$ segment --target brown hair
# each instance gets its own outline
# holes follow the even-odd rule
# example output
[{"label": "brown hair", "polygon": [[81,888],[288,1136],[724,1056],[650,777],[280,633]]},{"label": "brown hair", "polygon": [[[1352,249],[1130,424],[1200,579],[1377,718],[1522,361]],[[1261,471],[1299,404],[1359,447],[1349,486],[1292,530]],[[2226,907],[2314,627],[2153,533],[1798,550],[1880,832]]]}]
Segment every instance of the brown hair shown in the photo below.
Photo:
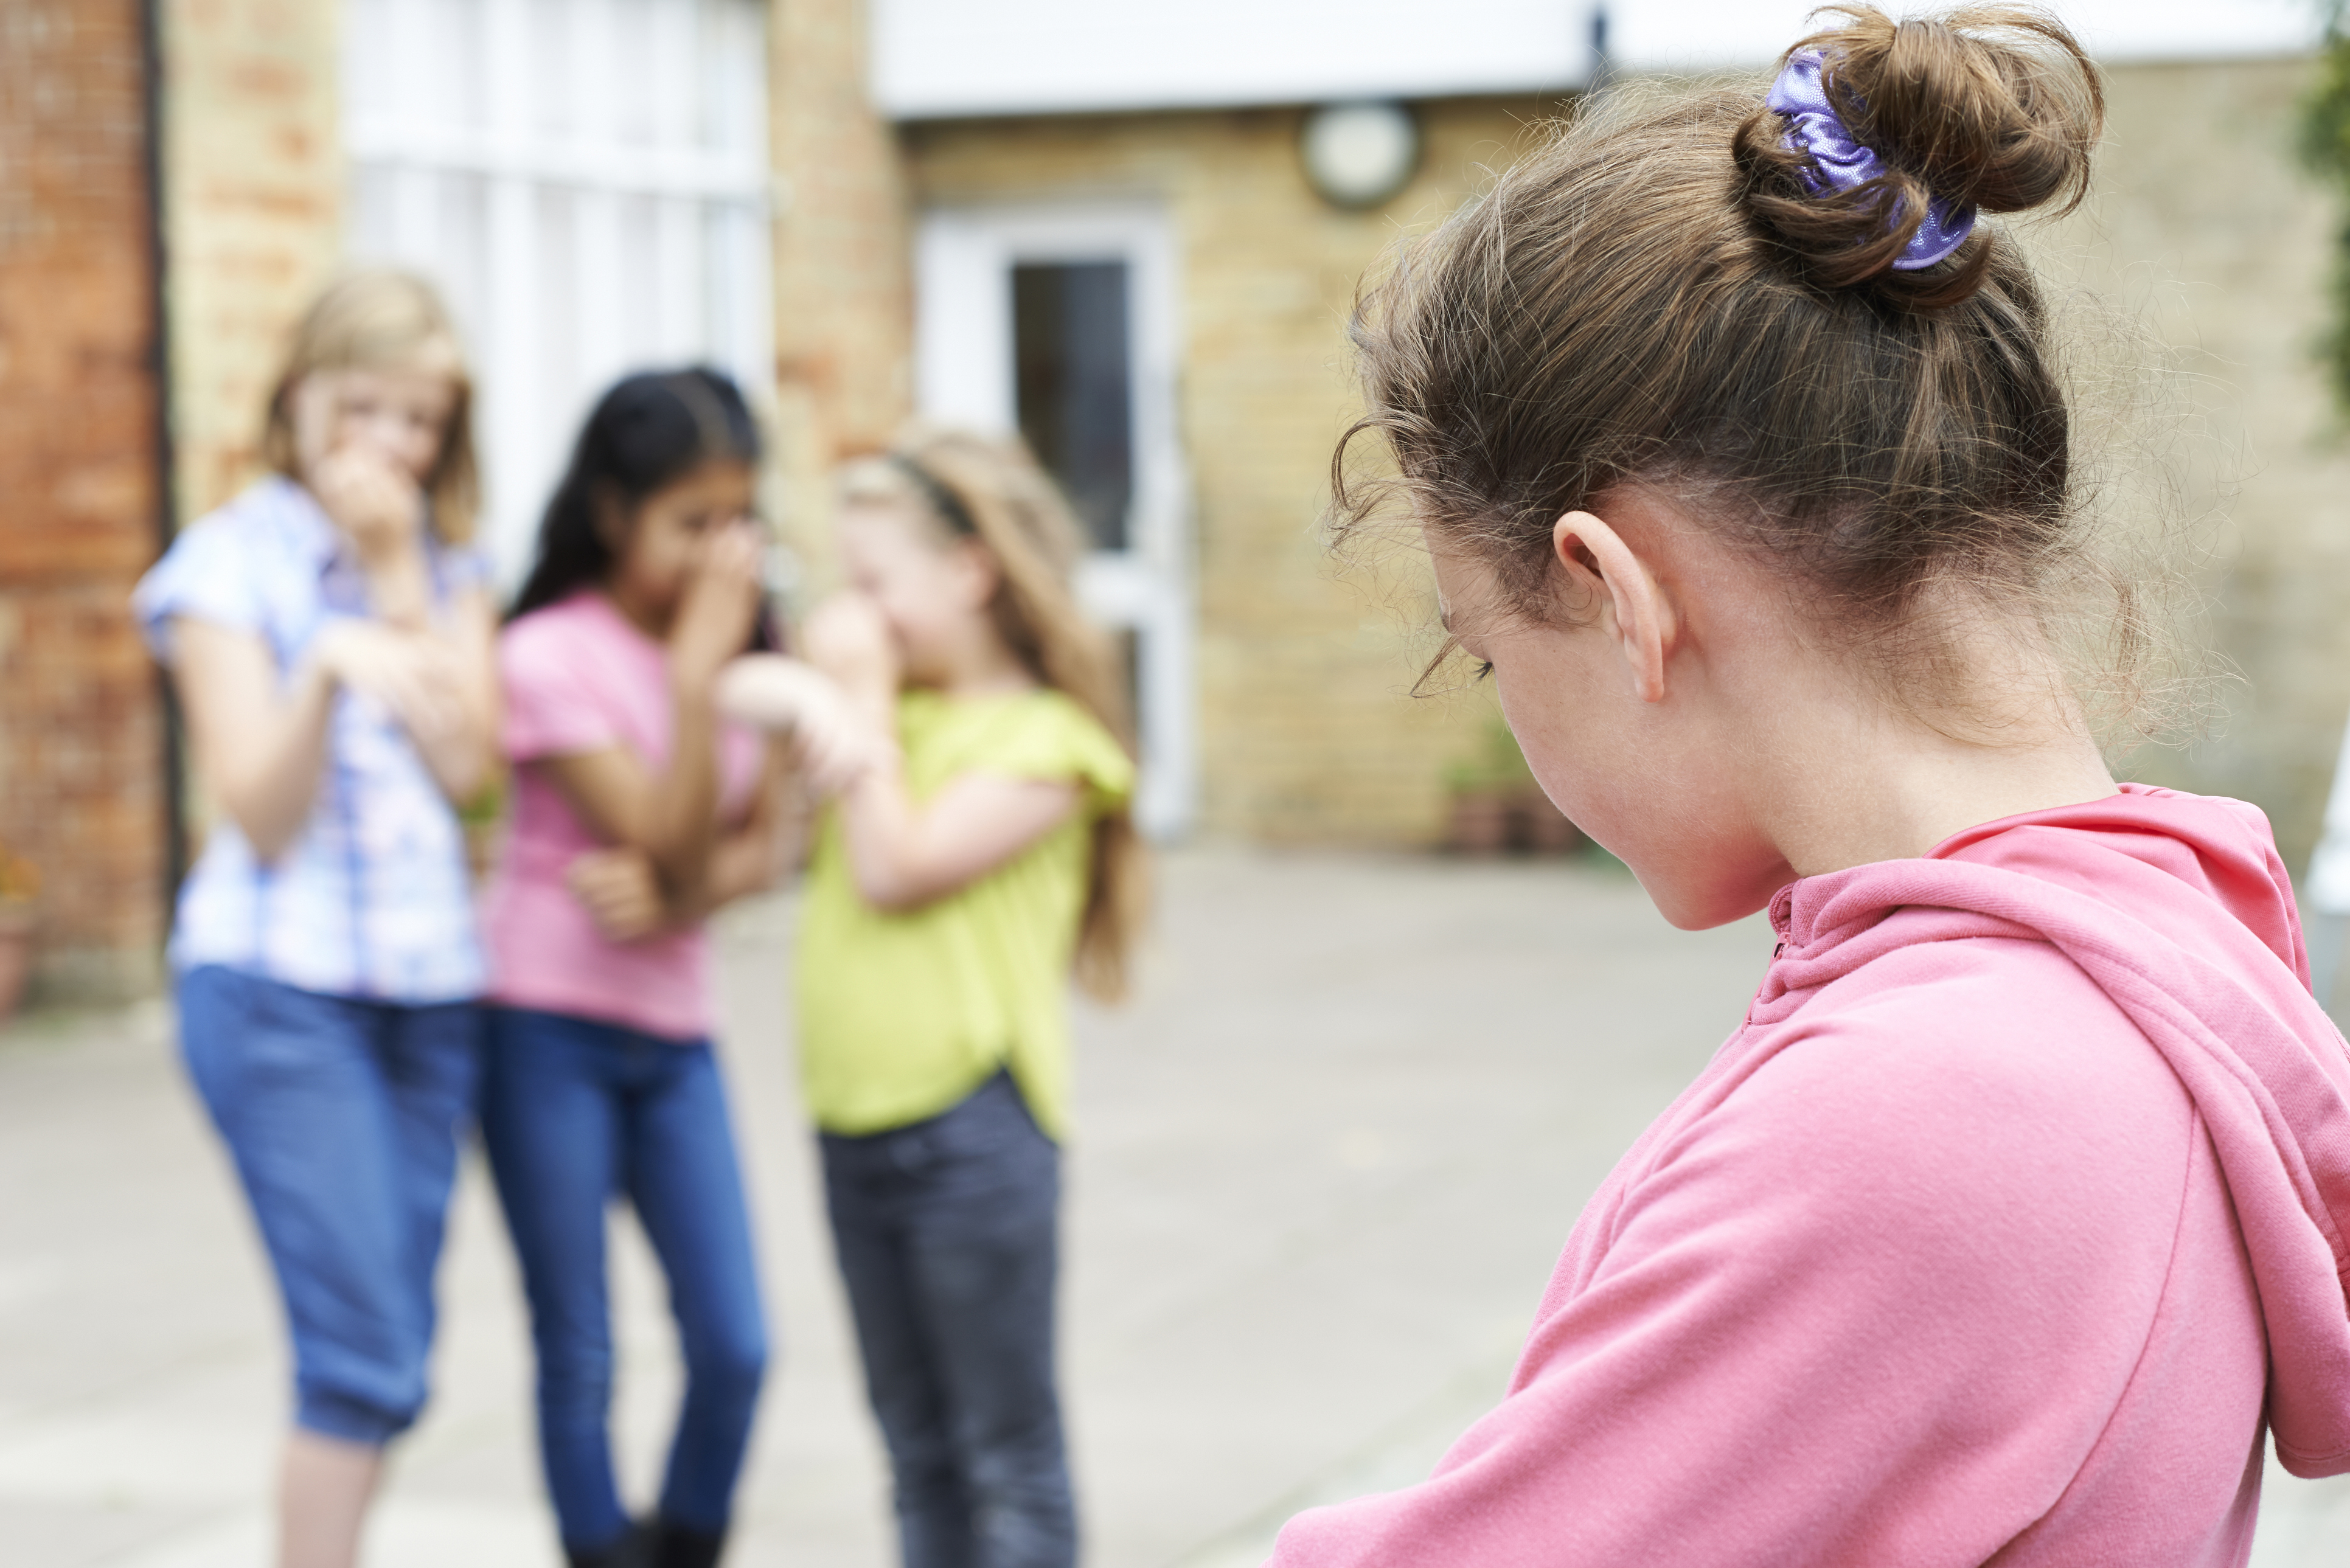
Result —
[{"label": "brown hair", "polygon": [[[1072,697],[1132,753],[1132,732],[1119,663],[1107,639],[1085,617],[1075,596],[1073,578],[1085,539],[1080,526],[1054,482],[1022,444],[955,431],[922,431],[902,439],[888,457],[853,463],[843,477],[844,500],[911,504],[949,536],[973,538],[987,549],[998,567],[999,583],[991,608],[997,632],[1038,682]],[[1118,1000],[1127,990],[1128,961],[1147,903],[1147,858],[1128,806],[1122,805],[1097,816],[1093,825],[1088,891],[1072,961],[1080,987],[1102,1000]]]},{"label": "brown hair", "polygon": [[1380,487],[1347,474],[1348,442],[1376,431],[1393,450],[1416,521],[1492,566],[1515,612],[1548,614],[1553,524],[1613,486],[1637,481],[1698,504],[1708,523],[1772,558],[1819,594],[1828,624],[1877,639],[1915,633],[1892,673],[1904,679],[1934,663],[1921,590],[1942,583],[1979,590],[1992,605],[2040,607],[2042,587],[2072,545],[2071,424],[2040,292],[2014,242],[1985,222],[1948,258],[1915,273],[1890,269],[1935,195],[2000,213],[2081,198],[2104,108],[2095,71],[2062,26],[2034,10],[1980,5],[1897,24],[1873,5],[1835,7],[1844,23],[1795,45],[1823,51],[1828,97],[1887,172],[1849,192],[1809,195],[1783,120],[1751,89],[1609,94],[1426,237],[1402,244],[1388,275],[1360,298],[1352,328],[1368,410],[1341,441],[1333,471],[1341,530],[1377,509]]},{"label": "brown hair", "polygon": [[415,275],[398,270],[369,268],[348,273],[324,290],[296,326],[268,401],[262,447],[263,462],[287,477],[299,479],[291,401],[295,388],[314,371],[424,368],[449,377],[454,394],[438,462],[424,482],[434,532],[446,544],[463,544],[472,535],[479,503],[479,476],[472,432],[472,384],[452,320],[432,285]]}]

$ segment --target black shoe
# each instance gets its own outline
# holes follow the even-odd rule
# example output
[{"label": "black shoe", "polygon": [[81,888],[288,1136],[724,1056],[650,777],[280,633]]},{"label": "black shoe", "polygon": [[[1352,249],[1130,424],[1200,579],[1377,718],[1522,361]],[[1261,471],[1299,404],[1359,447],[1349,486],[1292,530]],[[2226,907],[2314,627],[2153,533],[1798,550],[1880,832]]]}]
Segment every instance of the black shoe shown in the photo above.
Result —
[{"label": "black shoe", "polygon": [[569,1568],[652,1568],[657,1560],[657,1532],[650,1524],[631,1524],[617,1540],[601,1546],[585,1550],[566,1546],[565,1551]]},{"label": "black shoe", "polygon": [[716,1568],[725,1542],[725,1532],[705,1532],[663,1520],[651,1532],[652,1549],[648,1561],[650,1568]]}]

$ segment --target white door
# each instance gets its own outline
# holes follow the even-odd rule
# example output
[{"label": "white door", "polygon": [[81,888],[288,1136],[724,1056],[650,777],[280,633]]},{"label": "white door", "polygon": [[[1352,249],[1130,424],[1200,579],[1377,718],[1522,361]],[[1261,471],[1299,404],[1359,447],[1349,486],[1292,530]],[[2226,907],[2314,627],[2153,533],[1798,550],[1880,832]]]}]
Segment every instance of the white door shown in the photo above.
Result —
[{"label": "white door", "polygon": [[539,514],[586,411],[600,390],[625,371],[701,361],[729,371],[758,402],[772,387],[769,136],[765,103],[764,5],[758,0],[348,0],[344,44],[345,135],[352,171],[348,247],[355,259],[406,264],[432,277],[447,296],[473,354],[487,494],[484,540],[508,585],[525,568]]},{"label": "white door", "polygon": [[925,214],[918,238],[917,398],[925,419],[1023,435],[1064,486],[1093,540],[1078,587],[1088,609],[1107,626],[1130,634],[1143,775],[1136,818],[1146,832],[1165,838],[1186,831],[1194,815],[1196,775],[1188,491],[1175,406],[1179,348],[1174,246],[1163,212],[1146,202],[941,209]]}]

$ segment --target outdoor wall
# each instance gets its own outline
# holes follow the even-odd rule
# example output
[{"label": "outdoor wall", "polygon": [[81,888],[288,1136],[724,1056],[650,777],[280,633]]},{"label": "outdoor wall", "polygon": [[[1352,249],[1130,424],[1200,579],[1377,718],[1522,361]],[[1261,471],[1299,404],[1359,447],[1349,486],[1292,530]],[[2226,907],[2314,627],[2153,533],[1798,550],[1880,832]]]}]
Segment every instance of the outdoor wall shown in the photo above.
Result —
[{"label": "outdoor wall", "polygon": [[902,132],[917,202],[1150,196],[1167,204],[1181,244],[1181,416],[1192,481],[1198,597],[1201,824],[1207,831],[1262,839],[1403,844],[1431,842],[1441,829],[1446,767],[1473,751],[1492,707],[1482,695],[1412,701],[1404,694],[1432,646],[1433,602],[1423,571],[1341,570],[1317,536],[1333,444],[1350,417],[1343,327],[1359,277],[1402,227],[1441,218],[1471,186],[1480,166],[1505,161],[1554,107],[1534,99],[1495,99],[1418,105],[1425,151],[1418,177],[1381,212],[1334,210],[1307,186],[1296,153],[1301,109],[947,122],[912,126]]},{"label": "outdoor wall", "polygon": [[770,102],[778,199],[775,239],[777,413],[785,533],[823,579],[831,555],[827,526],[831,474],[843,459],[885,444],[910,410],[910,256],[905,175],[894,133],[875,113],[864,92],[868,28],[863,0],[794,0],[770,7]]},{"label": "outdoor wall", "polygon": [[[2112,120],[2093,203],[2044,244],[2054,278],[2076,280],[2152,331],[2172,354],[2154,426],[2161,458],[2181,483],[2176,518],[2202,521],[2199,586],[2210,607],[2213,641],[2241,678],[2219,681],[2212,693],[2223,710],[2207,738],[2185,750],[2144,750],[2127,764],[2141,778],[2251,799],[2270,813],[2289,868],[2300,876],[2314,844],[2350,699],[2350,450],[2314,352],[2329,317],[2324,281],[2335,262],[2342,213],[2294,160],[2295,117],[2312,66],[2308,60],[2121,67],[2108,75]],[[2183,412],[2187,421],[2168,440],[2161,426]]]},{"label": "outdoor wall", "polygon": [[[864,16],[859,0],[799,0],[772,12],[778,411],[786,524],[823,570],[826,476],[840,457],[884,441],[910,407],[910,216],[926,202],[1148,195],[1166,202],[1182,241],[1183,421],[1194,493],[1203,826],[1211,832],[1264,838],[1421,844],[1440,831],[1447,768],[1476,751],[1492,706],[1482,695],[1415,701],[1403,695],[1430,644],[1425,576],[1405,566],[1378,575],[1334,566],[1317,535],[1330,447],[1349,412],[1342,324],[1357,280],[1399,231],[1440,218],[1490,166],[1508,161],[1556,106],[1532,99],[1446,100],[1418,105],[1426,147],[1419,178],[1383,212],[1341,213],[1308,190],[1296,160],[1297,109],[881,124],[862,99]],[[2272,811],[2290,863],[2306,858],[2350,699],[2350,459],[2313,358],[2338,215],[2290,154],[2304,61],[2122,67],[2110,74],[2113,124],[2092,208],[2042,243],[2068,277],[2123,304],[2176,348],[2200,426],[2175,447],[2189,512],[2225,514],[2203,574],[2220,649],[2243,671],[2213,737],[2185,752],[2140,752],[2129,764],[2139,775],[2245,795]],[[341,240],[335,18],[332,0],[163,0],[176,483],[183,518],[223,500],[249,476],[261,397],[285,327],[334,265]]]},{"label": "outdoor wall", "polygon": [[337,0],[161,0],[164,62],[165,199],[177,502],[182,521],[193,521],[255,478],[264,401],[290,325],[333,271],[341,254],[344,171],[339,117]]},{"label": "outdoor wall", "polygon": [[[1331,442],[1348,417],[1341,325],[1357,278],[1398,230],[1440,217],[1488,167],[1526,146],[1544,104],[1497,99],[1419,105],[1428,149],[1419,179],[1383,213],[1333,212],[1305,187],[1295,152],[1299,110],[943,121],[903,132],[918,202],[1149,193],[1169,203],[1184,242],[1184,421],[1197,496],[1204,820],[1211,830],[1263,837],[1420,843],[1438,830],[1446,767],[1471,749],[1491,706],[1480,697],[1405,701],[1430,608],[1418,573],[1398,570],[1378,580],[1334,569],[1315,535]],[[2138,750],[2126,763],[2135,776],[2252,799],[2272,813],[2288,863],[2299,871],[2314,841],[2350,699],[2350,455],[2314,358],[2340,215],[2292,155],[2306,60],[2120,66],[2108,74],[2112,117],[2094,202],[2078,216],[2033,238],[2061,296],[2081,290],[2099,303],[2066,313],[2109,355],[2117,327],[2160,344],[2149,462],[2178,489],[2163,520],[2180,525],[2222,663],[2241,674],[2210,688],[2221,711],[2192,746]]]},{"label": "outdoor wall", "polygon": [[0,846],[35,864],[43,884],[37,905],[36,991],[59,1000],[106,1000],[151,989],[157,972],[167,846],[160,701],[153,672],[126,613],[130,587],[156,553],[161,500],[142,9],[136,0],[18,1],[0,9],[0,492],[8,508],[0,533]]}]

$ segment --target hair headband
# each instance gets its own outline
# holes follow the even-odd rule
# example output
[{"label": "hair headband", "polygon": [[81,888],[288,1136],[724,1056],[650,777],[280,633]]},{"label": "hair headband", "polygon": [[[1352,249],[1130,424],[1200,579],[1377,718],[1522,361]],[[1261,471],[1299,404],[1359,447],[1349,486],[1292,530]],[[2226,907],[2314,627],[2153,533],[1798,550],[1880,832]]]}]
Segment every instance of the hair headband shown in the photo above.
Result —
[{"label": "hair headband", "polygon": [[[1788,144],[1809,154],[1809,164],[1799,176],[1814,196],[1851,190],[1884,173],[1884,165],[1877,152],[1856,140],[1829,99],[1822,78],[1825,58],[1819,49],[1803,49],[1791,56],[1765,99],[1767,107],[1786,119]],[[1920,271],[1946,258],[1970,235],[1977,215],[1975,205],[1930,195],[1923,220],[1891,267],[1896,270]]]},{"label": "hair headband", "polygon": [[980,534],[975,520],[960,497],[918,460],[902,452],[893,452],[888,455],[888,462],[914,485],[932,510],[948,524],[951,532],[960,537],[972,537]]}]

